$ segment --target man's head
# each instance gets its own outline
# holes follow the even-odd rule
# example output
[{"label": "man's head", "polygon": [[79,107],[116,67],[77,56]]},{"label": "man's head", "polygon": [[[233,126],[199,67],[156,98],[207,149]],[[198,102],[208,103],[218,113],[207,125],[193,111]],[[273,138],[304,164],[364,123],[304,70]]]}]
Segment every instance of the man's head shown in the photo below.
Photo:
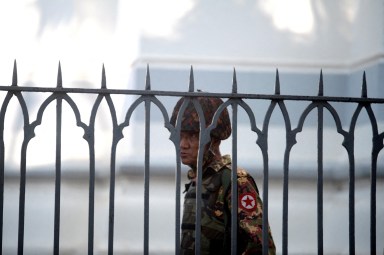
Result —
[{"label": "man's head", "polygon": [[[181,120],[180,150],[182,163],[196,168],[197,155],[198,155],[199,142],[200,122],[198,114],[191,100],[191,102],[187,105]],[[225,108],[221,113],[220,117],[218,118],[216,127],[211,132],[211,143],[207,145],[207,147],[204,153],[205,158],[208,158],[212,154],[220,154],[219,147],[220,141],[228,138],[231,133],[231,125],[227,109]],[[220,98],[204,97],[197,97],[197,99],[202,108],[204,115],[206,126],[210,125],[216,111],[223,102]],[[176,119],[182,104],[185,98],[181,98],[177,103],[173,111],[170,121],[172,125],[176,125]]]}]

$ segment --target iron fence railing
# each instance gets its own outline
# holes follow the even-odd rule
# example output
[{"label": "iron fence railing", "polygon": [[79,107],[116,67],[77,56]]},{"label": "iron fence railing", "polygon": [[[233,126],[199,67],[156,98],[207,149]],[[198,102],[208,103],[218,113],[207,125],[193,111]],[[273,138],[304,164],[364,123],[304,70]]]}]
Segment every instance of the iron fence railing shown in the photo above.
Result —
[{"label": "iron fence railing", "polygon": [[[4,170],[7,166],[5,162],[4,128],[5,116],[11,100],[16,99],[22,111],[24,130],[20,162],[20,183],[18,229],[18,254],[24,254],[24,228],[26,189],[27,153],[29,143],[35,136],[35,128],[41,124],[44,112],[51,103],[56,103],[56,142],[54,228],[54,237],[53,254],[59,254],[60,241],[61,175],[62,112],[63,103],[67,103],[71,108],[76,119],[76,123],[84,132],[84,137],[89,147],[89,196],[88,227],[88,254],[94,254],[95,174],[95,119],[100,105],[103,100],[107,103],[112,121],[113,135],[110,158],[109,215],[108,254],[113,254],[115,193],[116,148],[123,135],[123,131],[130,123],[132,114],[140,104],[144,104],[145,112],[144,221],[144,254],[149,254],[149,192],[151,129],[150,114],[152,105],[158,108],[162,115],[165,127],[170,133],[170,140],[174,143],[176,155],[175,186],[176,211],[175,223],[175,253],[180,254],[180,200],[181,163],[179,157],[180,125],[172,126],[166,108],[158,98],[163,96],[180,97],[185,96],[194,102],[200,116],[204,116],[195,96],[219,97],[227,100],[219,109],[210,127],[201,130],[201,146],[208,142],[206,134],[215,126],[220,112],[227,107],[232,108],[232,146],[233,168],[237,169],[237,140],[238,110],[240,106],[247,114],[251,128],[257,135],[257,143],[261,150],[263,162],[263,224],[267,226],[268,218],[269,163],[268,154],[268,131],[271,116],[278,107],[283,116],[286,142],[283,167],[282,246],[276,248],[284,254],[288,254],[288,222],[290,154],[296,142],[297,135],[301,132],[305,121],[310,112],[315,111],[317,115],[317,254],[323,254],[323,156],[324,126],[324,111],[328,111],[333,117],[337,131],[343,138],[343,145],[348,155],[349,165],[349,254],[355,254],[355,174],[354,145],[356,121],[363,110],[367,113],[372,131],[370,198],[370,253],[376,254],[377,245],[376,192],[378,157],[383,148],[384,131],[378,128],[378,113],[373,110],[372,105],[384,105],[384,98],[368,98],[365,72],[363,76],[361,97],[338,97],[324,96],[323,87],[323,74],[320,74],[318,94],[313,96],[280,95],[279,73],[276,73],[275,91],[272,95],[260,94],[243,94],[237,92],[237,80],[235,70],[233,74],[232,93],[217,93],[195,92],[193,71],[191,67],[189,88],[187,92],[165,91],[155,91],[151,89],[150,74],[147,66],[145,90],[107,89],[105,71],[103,66],[101,85],[100,89],[70,88],[63,87],[61,69],[59,64],[56,88],[18,86],[16,62],[15,62],[11,86],[0,86],[0,90],[6,93],[1,105],[0,120],[0,216],[4,213]],[[84,122],[76,103],[70,96],[77,93],[93,94],[97,96],[92,108],[89,123]],[[140,96],[130,106],[122,123],[118,123],[115,106],[111,96],[115,94]],[[25,93],[50,93],[39,107],[36,119],[32,121],[25,99]],[[265,100],[270,103],[261,128],[257,127],[253,110],[244,100]],[[343,128],[340,117],[336,109],[332,106],[333,101],[356,106],[348,128]],[[300,116],[297,126],[293,127],[286,105],[287,101],[302,101],[308,104]],[[237,224],[236,213],[232,213],[232,254],[236,254]],[[233,181],[232,190],[232,208],[237,208],[237,184]],[[0,217],[0,252],[3,246],[3,218]],[[196,228],[196,247],[199,251],[201,230]],[[201,181],[201,164],[198,165],[198,188]],[[197,210],[196,225],[200,225],[201,213]],[[267,254],[267,238],[263,240],[265,254]],[[197,198],[201,197],[201,189],[197,188]],[[236,171],[232,171],[232,180],[236,179]],[[267,236],[267,228],[263,228],[263,236]],[[201,203],[197,200],[197,209]]]}]

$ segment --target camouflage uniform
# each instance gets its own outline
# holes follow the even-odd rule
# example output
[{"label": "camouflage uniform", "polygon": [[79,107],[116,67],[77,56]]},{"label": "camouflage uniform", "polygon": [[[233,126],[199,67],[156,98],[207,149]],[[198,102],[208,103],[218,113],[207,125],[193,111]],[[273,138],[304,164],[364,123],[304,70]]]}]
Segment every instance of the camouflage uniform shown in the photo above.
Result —
[{"label": "camouflage uniform", "polygon": [[[230,222],[231,202],[230,182],[231,176],[231,160],[229,154],[222,157],[221,161],[211,163],[208,167],[203,170],[202,192],[201,233],[201,254],[230,254],[230,235],[231,231],[228,223]],[[244,169],[238,169],[237,173],[238,177],[238,237],[237,242],[238,250],[238,254],[262,254],[262,202],[256,185],[252,177]],[[191,169],[188,173],[188,177],[191,181],[186,187],[186,192],[184,204],[184,211],[182,227],[182,237],[181,246],[182,254],[188,255],[195,254],[195,239],[194,239],[196,203],[195,171]],[[268,240],[269,246],[269,254],[275,254],[275,246],[270,229],[269,230]]]},{"label": "camouflage uniform", "polygon": [[[231,160],[229,155],[225,156],[219,160],[214,160],[214,156],[210,150],[205,150],[203,160],[203,166],[201,208],[201,249],[200,254],[206,255],[213,254],[230,254],[230,235],[231,231],[230,226],[231,216]],[[256,184],[253,179],[245,170],[240,169],[237,171],[238,193],[238,238],[237,240],[238,254],[262,254],[262,204]],[[181,254],[186,255],[195,254],[195,229],[196,207],[196,188],[195,184],[196,173],[196,169],[192,169],[188,171],[188,177],[191,181],[186,185],[182,226],[181,249]],[[181,131],[200,132],[199,117],[195,108],[191,101],[185,109],[184,113],[181,117]],[[231,133],[231,126],[228,112],[226,107],[221,113],[217,121],[216,126],[210,133],[211,137],[221,140],[227,139]],[[211,124],[214,114],[223,102],[220,98],[196,97],[197,101],[203,109],[206,126]],[[185,101],[182,97],[176,105],[171,116],[170,123],[175,126],[181,105]],[[275,254],[275,245],[268,225],[269,233],[268,237],[269,245],[269,254]]]}]

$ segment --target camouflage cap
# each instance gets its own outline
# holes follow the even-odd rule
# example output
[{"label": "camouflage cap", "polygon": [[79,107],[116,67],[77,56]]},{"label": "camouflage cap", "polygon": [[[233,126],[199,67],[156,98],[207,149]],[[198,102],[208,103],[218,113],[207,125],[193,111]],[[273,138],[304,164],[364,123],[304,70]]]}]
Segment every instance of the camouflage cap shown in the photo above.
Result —
[{"label": "camouflage cap", "polygon": [[[182,117],[181,128],[182,131],[190,131],[199,132],[200,128],[199,116],[191,100],[191,102],[187,106]],[[215,113],[219,107],[223,102],[220,98],[206,97],[196,97],[201,106],[204,113],[205,122],[207,126],[211,124],[213,117]],[[217,122],[217,126],[211,132],[211,136],[219,139],[224,140],[228,138],[231,134],[231,125],[229,115],[226,107],[222,112]],[[170,123],[175,126],[177,117],[181,106],[184,101],[184,98],[181,98],[177,103],[173,111],[171,118]]]}]

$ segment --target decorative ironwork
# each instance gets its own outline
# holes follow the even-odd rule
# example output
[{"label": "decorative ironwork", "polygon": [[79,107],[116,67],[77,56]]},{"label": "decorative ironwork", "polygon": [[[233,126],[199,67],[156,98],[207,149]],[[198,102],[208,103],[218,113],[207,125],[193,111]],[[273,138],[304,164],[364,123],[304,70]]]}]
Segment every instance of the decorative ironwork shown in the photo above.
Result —
[{"label": "decorative ironwork", "polygon": [[[376,254],[376,188],[378,155],[383,149],[384,132],[378,129],[377,113],[372,110],[372,104],[384,104],[384,98],[368,98],[367,93],[366,74],[363,74],[361,98],[324,96],[323,73],[320,72],[318,96],[281,95],[279,74],[276,70],[275,91],[273,95],[257,94],[242,94],[237,92],[236,70],[233,70],[232,93],[217,93],[195,92],[193,70],[191,66],[188,92],[164,91],[156,91],[151,89],[149,66],[147,66],[145,90],[107,89],[105,69],[103,65],[100,89],[70,88],[63,87],[60,63],[58,69],[56,88],[18,86],[17,68],[15,60],[11,86],[0,86],[0,91],[6,91],[7,93],[2,103],[0,113],[0,198],[0,250],[2,249],[3,229],[5,148],[4,143],[4,123],[8,105],[14,96],[17,100],[23,113],[24,135],[21,151],[18,245],[18,254],[23,254],[24,244],[25,195],[26,179],[26,154],[29,143],[35,136],[35,128],[41,124],[44,112],[51,103],[56,102],[56,142],[54,233],[54,254],[59,254],[61,171],[62,106],[65,101],[71,108],[76,119],[76,124],[85,132],[83,137],[89,148],[89,204],[88,227],[88,253],[93,255],[94,243],[95,183],[95,118],[102,100],[106,100],[112,121],[113,137],[111,152],[109,198],[109,217],[108,254],[113,254],[114,226],[116,150],[117,145],[123,137],[123,130],[130,125],[132,114],[140,104],[144,104],[145,115],[144,226],[144,254],[149,254],[149,218],[150,134],[150,120],[151,106],[155,105],[162,114],[165,128],[170,132],[170,140],[174,143],[176,156],[175,183],[176,212],[175,225],[175,253],[180,254],[180,170],[179,148],[180,134],[180,122],[172,126],[166,109],[158,96],[188,97],[178,113],[183,113],[188,102],[193,101],[201,120],[201,133],[200,150],[209,140],[209,133],[216,125],[220,113],[227,107],[232,107],[232,147],[233,167],[237,169],[237,127],[239,107],[245,111],[250,121],[251,130],[257,134],[257,144],[260,148],[263,160],[263,188],[264,214],[263,223],[267,226],[268,218],[269,163],[268,152],[268,135],[271,117],[277,107],[281,111],[284,121],[286,143],[283,167],[283,199],[282,254],[288,254],[288,243],[289,165],[291,150],[297,142],[297,135],[302,131],[305,120],[311,111],[317,111],[317,142],[318,146],[317,157],[317,212],[318,254],[323,254],[323,171],[324,111],[328,111],[334,119],[338,133],[344,138],[343,145],[348,153],[349,165],[349,253],[355,254],[355,174],[354,143],[356,122],[363,109],[368,114],[372,132],[372,140],[370,214],[370,243],[371,254]],[[211,125],[205,128],[202,109],[195,96],[219,97],[227,99],[216,112]],[[77,106],[71,95],[76,93],[95,94],[98,95],[92,107],[89,124],[85,123]],[[130,106],[126,113],[124,122],[118,123],[115,106],[111,96],[115,94],[140,96]],[[23,93],[40,93],[43,92],[51,93],[39,107],[36,120],[31,121]],[[339,115],[331,102],[353,103],[357,104],[348,130],[343,129]],[[263,122],[262,128],[257,127],[254,113],[249,105],[244,101],[246,99],[271,101]],[[300,116],[297,127],[293,127],[286,105],[286,101],[304,101],[309,103]],[[236,213],[232,213],[232,254],[236,254],[237,224]],[[201,197],[202,155],[199,153],[197,198]],[[232,190],[232,208],[237,208],[237,184],[233,181]],[[198,200],[196,225],[200,225],[201,215],[200,211],[201,205]],[[265,255],[268,249],[267,240],[263,240]],[[196,237],[201,236],[201,230],[196,228]],[[196,243],[197,251],[201,245],[198,237]],[[263,228],[263,236],[267,236],[267,228]],[[236,172],[233,171],[232,180],[236,180]]]}]

